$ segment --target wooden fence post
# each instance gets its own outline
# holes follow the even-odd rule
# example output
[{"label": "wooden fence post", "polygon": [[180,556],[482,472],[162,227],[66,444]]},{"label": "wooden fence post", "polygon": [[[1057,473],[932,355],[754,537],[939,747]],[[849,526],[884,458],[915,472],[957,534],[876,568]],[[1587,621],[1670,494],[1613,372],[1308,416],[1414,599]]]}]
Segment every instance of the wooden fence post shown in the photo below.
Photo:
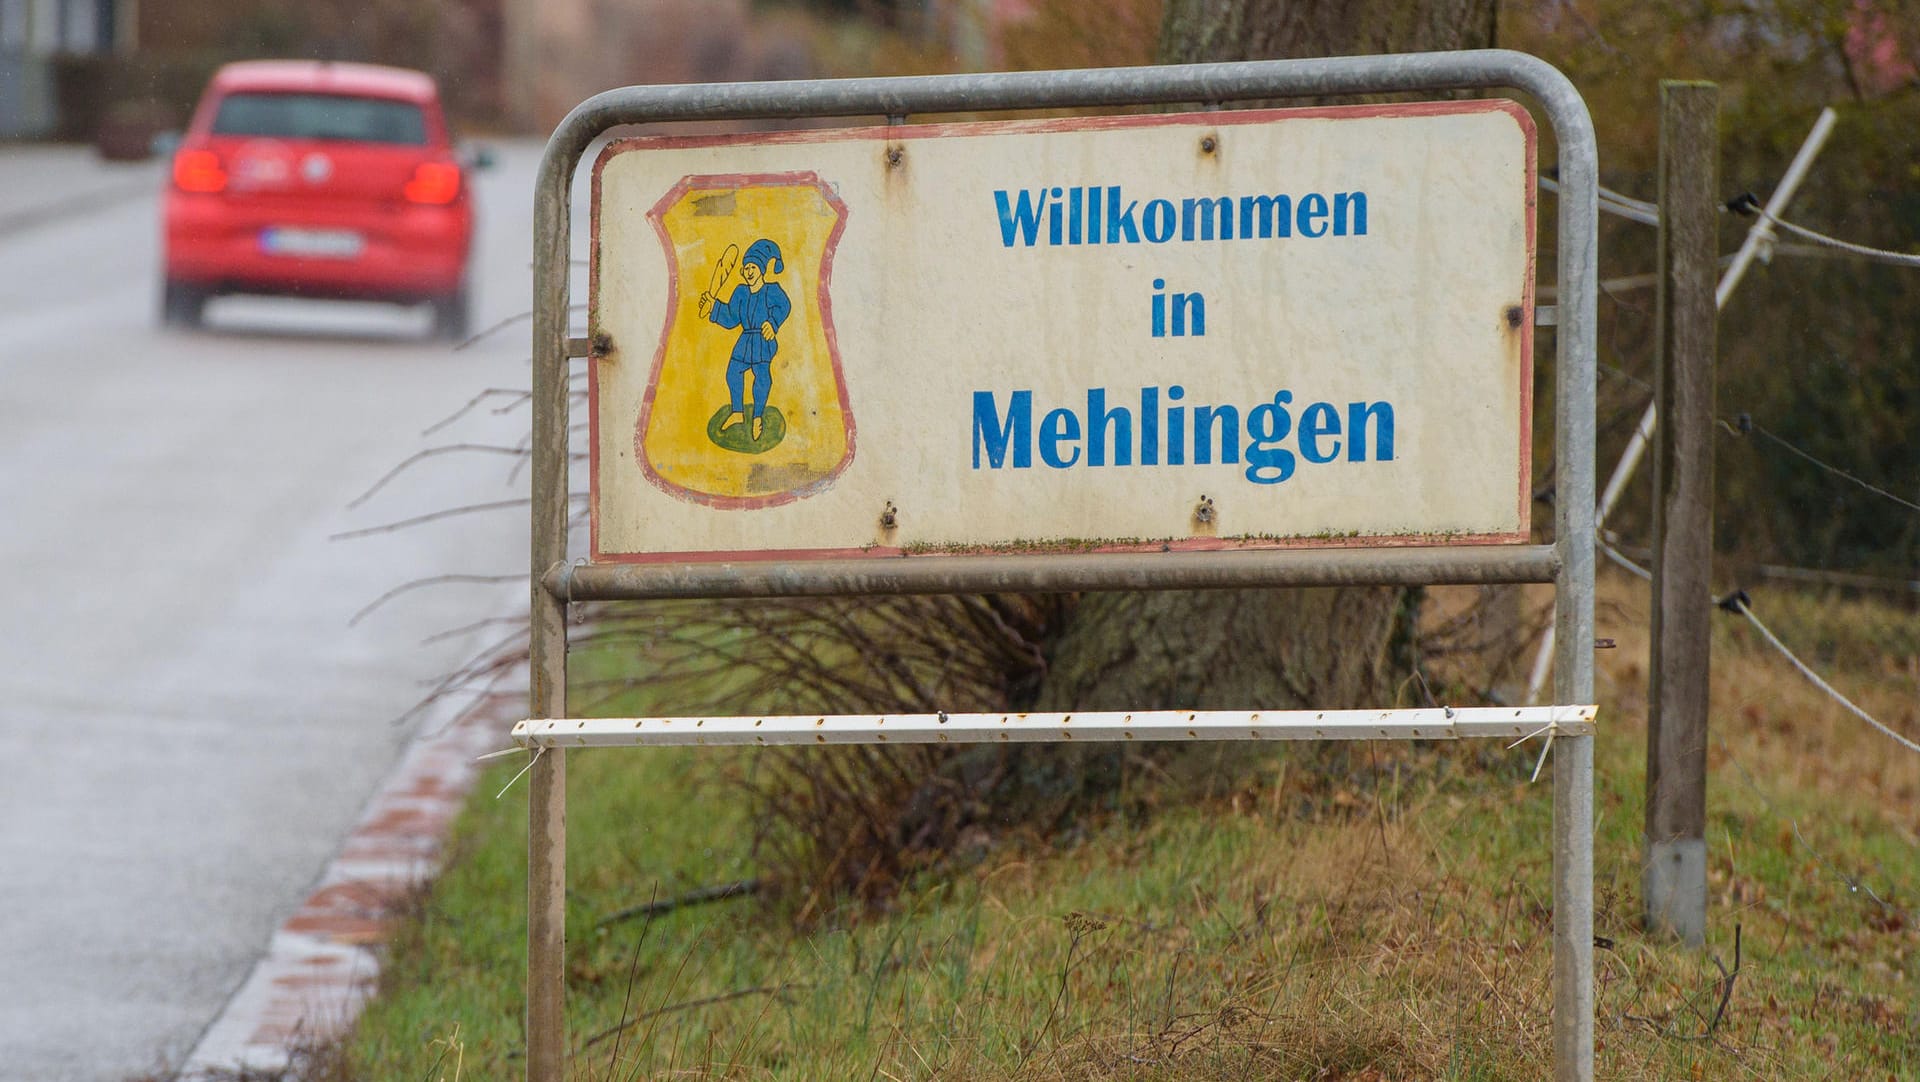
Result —
[{"label": "wooden fence post", "polygon": [[1655,398],[1660,419],[1654,450],[1654,541],[1651,685],[1649,703],[1643,902],[1647,926],[1694,946],[1704,942],[1706,905],[1705,789],[1709,699],[1713,482],[1714,377],[1716,342],[1718,91],[1713,83],[1666,81],[1660,85],[1658,333]]}]

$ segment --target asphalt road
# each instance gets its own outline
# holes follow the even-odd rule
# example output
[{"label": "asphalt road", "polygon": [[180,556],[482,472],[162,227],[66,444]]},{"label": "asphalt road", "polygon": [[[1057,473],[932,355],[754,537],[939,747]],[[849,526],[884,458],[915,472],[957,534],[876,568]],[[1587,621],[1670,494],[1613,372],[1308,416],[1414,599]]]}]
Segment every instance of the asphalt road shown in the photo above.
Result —
[{"label": "asphalt road", "polygon": [[[81,151],[0,147],[0,916],[0,1080],[113,1082],[178,1063],[241,982],[279,921],[296,906],[418,724],[396,724],[429,679],[497,635],[492,627],[423,646],[429,634],[509,611],[525,587],[439,587],[416,591],[349,628],[354,612],[396,584],[431,574],[524,572],[527,528],[524,510],[473,515],[348,541],[329,535],[446,507],[525,495],[525,473],[510,485],[506,457],[475,453],[432,457],[355,510],[347,505],[407,455],[442,442],[515,443],[527,417],[478,411],[428,439],[421,432],[488,387],[527,387],[525,324],[462,353],[427,338],[426,312],[281,300],[215,300],[203,332],[158,328],[158,166],[106,167]],[[483,217],[475,282],[477,326],[526,308],[535,146],[508,144],[476,186]]]}]

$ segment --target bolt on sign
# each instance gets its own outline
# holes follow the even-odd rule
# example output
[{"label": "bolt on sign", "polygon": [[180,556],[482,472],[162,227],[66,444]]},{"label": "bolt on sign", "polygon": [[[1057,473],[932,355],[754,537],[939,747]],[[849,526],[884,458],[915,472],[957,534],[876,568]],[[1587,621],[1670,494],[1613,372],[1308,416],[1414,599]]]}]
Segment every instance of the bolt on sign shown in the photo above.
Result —
[{"label": "bolt on sign", "polygon": [[592,551],[595,561],[763,559],[935,552],[1078,551],[1525,541],[1528,535],[1536,138],[1531,116],[1511,101],[1481,101],[633,139],[610,143],[594,168],[591,288]]}]

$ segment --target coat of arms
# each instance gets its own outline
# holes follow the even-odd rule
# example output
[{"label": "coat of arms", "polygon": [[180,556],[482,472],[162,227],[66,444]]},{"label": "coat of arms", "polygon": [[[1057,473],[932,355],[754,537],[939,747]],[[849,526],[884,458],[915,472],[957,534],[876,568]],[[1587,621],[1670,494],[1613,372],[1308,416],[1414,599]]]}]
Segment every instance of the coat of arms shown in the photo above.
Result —
[{"label": "coat of arms", "polygon": [[648,480],[681,499],[721,508],[757,508],[787,503],[821,490],[842,472],[854,455],[854,426],[833,329],[830,288],[833,253],[844,227],[847,209],[814,173],[686,177],[648,212],[669,264],[668,313],[636,431],[636,452]]}]

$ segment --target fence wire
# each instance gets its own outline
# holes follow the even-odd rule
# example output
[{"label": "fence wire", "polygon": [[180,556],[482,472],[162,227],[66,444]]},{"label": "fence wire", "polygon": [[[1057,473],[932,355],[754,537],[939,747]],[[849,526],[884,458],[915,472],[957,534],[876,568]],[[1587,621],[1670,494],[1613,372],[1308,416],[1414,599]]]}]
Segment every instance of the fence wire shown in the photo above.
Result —
[{"label": "fence wire", "polygon": [[1884,898],[1865,881],[1864,877],[1850,874],[1840,868],[1833,860],[1807,840],[1801,830],[1797,817],[1782,812],[1735,755],[1724,739],[1716,736],[1715,740],[1726,759],[1735,769],[1749,789],[1770,813],[1788,823],[1795,839],[1803,849],[1821,865],[1847,886],[1849,893],[1865,895],[1884,910],[1904,914],[1905,910]]},{"label": "fence wire", "polygon": [[1817,245],[1852,255],[1873,262],[1895,266],[1920,268],[1920,255],[1906,253],[1849,242],[1782,219],[1769,213],[1755,203],[1752,207],[1752,212],[1776,227]]},{"label": "fence wire", "polygon": [[[1724,611],[1744,616],[1759,632],[1769,645],[1821,691],[1848,711],[1911,751],[1920,753],[1920,743],[1900,733],[1874,717],[1834,687],[1811,668],[1767,627],[1752,610],[1750,598],[1744,590],[1737,590],[1722,599],[1708,598],[1708,603]],[[1652,572],[1618,550],[1607,537],[1596,534],[1596,545],[1605,556],[1626,570],[1646,581],[1652,582]]]},{"label": "fence wire", "polygon": [[[1755,421],[1749,412],[1715,417],[1716,422],[1731,435],[1741,437],[1755,433],[1821,470],[1909,510],[1920,512],[1920,504],[1891,492],[1818,457]],[[1651,395],[1655,390],[1646,380],[1614,364],[1602,360],[1597,366],[1602,373],[1621,380]]]},{"label": "fence wire", "polygon": [[1907,509],[1920,512],[1920,504],[1901,497],[1820,459],[1754,421],[1749,414],[1741,413],[1730,422],[1723,418],[1719,421],[1736,435],[1743,435],[1749,430],[1756,432],[1777,445],[1820,469]]},{"label": "fence wire", "polygon": [[[1920,269],[1920,254],[1899,251],[1845,240],[1769,213],[1751,193],[1744,193],[1729,200],[1721,207],[1722,211],[1759,217],[1775,228],[1809,242],[1815,250],[1769,244],[1770,253],[1799,257],[1810,256],[1822,249],[1885,265]],[[1654,203],[1630,197],[1602,186],[1599,190],[1598,208],[1602,212],[1656,228],[1660,225],[1659,206]],[[1544,176],[1539,179],[1540,188],[1557,194],[1561,189],[1555,180]]]},{"label": "fence wire", "polygon": [[1749,599],[1744,591],[1738,591],[1718,603],[1722,609],[1744,616],[1774,649],[1820,690],[1851,713],[1911,751],[1920,753],[1920,743],[1905,736],[1878,720],[1836,689],[1808,666],[1767,627],[1752,610]]}]

